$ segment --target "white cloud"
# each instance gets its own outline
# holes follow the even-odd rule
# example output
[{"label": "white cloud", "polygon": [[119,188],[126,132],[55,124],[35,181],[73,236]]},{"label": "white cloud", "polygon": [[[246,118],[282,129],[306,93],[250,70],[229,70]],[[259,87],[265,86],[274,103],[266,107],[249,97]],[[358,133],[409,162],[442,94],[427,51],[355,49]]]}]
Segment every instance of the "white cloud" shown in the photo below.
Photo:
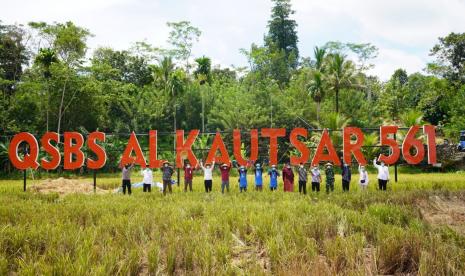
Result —
[{"label": "white cloud", "polygon": [[[233,1],[225,0],[175,0],[171,1],[153,0],[82,0],[78,1],[64,0],[16,0],[3,2],[0,17],[4,23],[25,23],[32,21],[62,22],[70,20],[89,29],[95,36],[89,40],[90,47],[107,46],[122,49],[130,47],[133,42],[146,39],[151,44],[164,46],[168,34],[167,21],[189,20],[203,31],[200,41],[193,49],[196,56],[207,55],[225,67],[234,64],[238,66],[245,66],[248,62],[239,52],[239,48],[248,48],[252,42],[261,43],[265,32],[272,4],[270,0],[256,0],[252,1],[240,0]],[[302,56],[311,56],[314,46],[333,40],[348,42],[371,42],[380,48],[380,57],[374,62],[377,66],[372,72],[384,79],[388,78],[397,67],[405,68],[410,72],[421,70],[427,61],[429,49],[436,43],[438,37],[447,35],[451,31],[462,32],[465,28],[465,18],[463,14],[465,7],[465,1],[459,0],[343,0],[292,0],[293,7],[296,11],[295,18],[299,25],[298,29],[300,42],[299,46]]]},{"label": "white cloud", "polygon": [[405,69],[409,74],[423,70],[425,68],[426,62],[425,60],[415,55],[409,54],[401,50],[394,49],[390,49],[382,48],[379,53],[379,55],[374,61],[375,67],[369,71],[374,75],[380,76],[382,80],[387,80],[394,72],[396,70],[400,68]]}]

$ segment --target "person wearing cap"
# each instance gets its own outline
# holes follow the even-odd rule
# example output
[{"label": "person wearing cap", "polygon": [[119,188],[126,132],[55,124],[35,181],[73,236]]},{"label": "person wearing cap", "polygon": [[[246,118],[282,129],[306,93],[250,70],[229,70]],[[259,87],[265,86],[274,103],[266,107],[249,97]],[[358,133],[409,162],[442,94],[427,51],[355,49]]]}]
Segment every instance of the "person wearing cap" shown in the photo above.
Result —
[{"label": "person wearing cap", "polygon": [[328,193],[334,191],[334,186],[335,178],[334,169],[332,163],[327,163],[325,166],[326,184],[326,192]]},{"label": "person wearing cap", "polygon": [[270,169],[269,168],[268,174],[270,177],[270,190],[273,191],[277,189],[278,183],[278,177],[280,176],[279,172],[276,167],[277,166],[273,164]]},{"label": "person wearing cap", "polygon": [[221,177],[222,181],[221,188],[221,192],[224,193],[225,187],[228,193],[229,191],[229,180],[231,167],[231,163],[228,164],[224,163],[220,166]]},{"label": "person wearing cap", "polygon": [[347,163],[343,162],[342,163],[341,169],[342,179],[342,189],[344,192],[348,192],[349,190],[351,178],[351,172],[350,167]]},{"label": "person wearing cap", "polygon": [[315,164],[311,170],[312,187],[312,191],[315,192],[315,191],[318,192],[320,191],[320,184],[322,179],[321,178],[321,173],[318,164]]},{"label": "person wearing cap", "polygon": [[300,163],[297,169],[297,171],[299,179],[299,193],[303,193],[305,196],[307,193],[307,189],[306,189],[308,178],[307,171],[303,163]]},{"label": "person wearing cap", "polygon": [[163,164],[162,171],[163,189],[163,194],[166,195],[167,188],[169,191],[169,193],[172,193],[172,187],[171,183],[172,179],[171,179],[174,172],[174,170],[173,168],[168,161],[165,161]]},{"label": "person wearing cap", "polygon": [[368,176],[368,172],[366,170],[365,166],[361,166],[359,163],[359,183],[362,190],[366,190],[369,181]]},{"label": "person wearing cap", "polygon": [[260,163],[256,163],[254,168],[255,182],[255,190],[258,191],[262,191],[263,185],[263,168],[261,164]]},{"label": "person wearing cap", "polygon": [[373,161],[373,165],[377,168],[378,172],[378,177],[377,175],[378,180],[379,190],[385,191],[387,188],[387,184],[389,180],[389,169],[382,160],[378,166],[377,161],[380,161],[375,158]]},{"label": "person wearing cap", "polygon": [[143,176],[143,192],[151,192],[151,187],[153,183],[153,173],[151,169],[150,169],[147,165],[145,169],[141,171],[141,175]]},{"label": "person wearing cap", "polygon": [[131,190],[131,172],[134,167],[134,163],[130,163],[132,164],[125,164],[122,169],[122,186],[123,194],[126,194],[126,188],[128,192],[128,195],[131,195],[132,191]]},{"label": "person wearing cap", "polygon": [[238,170],[239,176],[238,183],[239,181],[239,188],[240,192],[246,192],[247,190],[247,184],[248,186],[247,179],[247,167],[241,165]]},{"label": "person wearing cap", "polygon": [[188,187],[191,192],[193,191],[192,187],[193,175],[194,170],[191,165],[190,163],[185,163],[183,168],[184,172],[184,192],[187,192]]},{"label": "person wearing cap", "polygon": [[212,164],[208,163],[206,163],[204,167],[202,160],[200,163],[200,166],[204,173],[204,184],[206,193],[208,193],[212,191],[212,181],[213,179],[212,172],[215,165],[215,161],[214,160]]},{"label": "person wearing cap", "polygon": [[289,162],[288,161],[282,171],[282,175],[284,184],[284,191],[287,192],[293,192],[294,180],[294,175],[293,171]]}]

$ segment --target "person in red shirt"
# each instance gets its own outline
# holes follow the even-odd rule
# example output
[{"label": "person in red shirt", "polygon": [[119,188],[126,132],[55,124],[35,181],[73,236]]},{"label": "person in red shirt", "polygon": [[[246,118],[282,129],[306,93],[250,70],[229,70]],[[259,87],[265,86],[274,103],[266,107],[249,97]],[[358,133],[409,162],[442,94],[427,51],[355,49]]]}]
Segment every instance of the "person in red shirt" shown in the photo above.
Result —
[{"label": "person in red shirt", "polygon": [[229,178],[231,167],[231,163],[228,164],[224,163],[220,166],[220,168],[222,181],[221,188],[222,193],[224,193],[224,189],[226,188],[228,193],[229,191]]},{"label": "person in red shirt", "polygon": [[192,186],[193,174],[194,168],[188,163],[186,164],[185,162],[184,167],[184,179],[185,183],[184,188],[184,192],[187,192],[188,185],[191,192],[193,191]]},{"label": "person in red shirt", "polygon": [[288,162],[283,169],[282,174],[283,179],[284,183],[284,191],[287,192],[293,192],[294,178],[294,174],[289,162]]}]

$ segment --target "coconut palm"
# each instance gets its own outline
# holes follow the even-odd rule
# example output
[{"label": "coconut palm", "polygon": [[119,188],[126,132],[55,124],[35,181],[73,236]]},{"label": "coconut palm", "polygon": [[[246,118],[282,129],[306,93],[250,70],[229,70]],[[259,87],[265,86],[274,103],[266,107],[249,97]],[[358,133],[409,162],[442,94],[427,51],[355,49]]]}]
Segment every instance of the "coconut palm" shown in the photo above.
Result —
[{"label": "coconut palm", "polygon": [[324,63],[326,55],[326,49],[324,48],[315,47],[314,49],[315,65],[315,69],[322,72],[325,68],[324,67],[325,63]]},{"label": "coconut palm", "polygon": [[316,102],[317,108],[316,113],[317,119],[317,123],[321,122],[320,121],[320,115],[321,103],[323,99],[324,95],[324,88],[323,77],[322,73],[318,70],[312,73],[312,79],[311,79],[308,87],[308,91],[314,102]]},{"label": "coconut palm", "polygon": [[154,66],[154,79],[157,86],[163,89],[167,89],[169,80],[171,74],[175,69],[175,65],[171,57],[164,57],[159,63],[158,65]]},{"label": "coconut palm", "polygon": [[356,72],[354,63],[351,61],[346,59],[344,55],[337,53],[329,55],[328,70],[328,82],[330,89],[334,91],[335,95],[335,109],[336,113],[339,113],[339,93],[341,89],[357,87],[356,78]]},{"label": "coconut palm", "polygon": [[311,78],[310,82],[308,86],[308,91],[310,95],[317,105],[317,111],[316,113],[317,117],[317,121],[319,124],[319,119],[321,103],[324,97],[324,81],[323,77],[324,77],[323,73],[325,69],[324,66],[324,61],[326,53],[326,50],[323,48],[314,47],[315,65],[315,70],[311,74]]}]

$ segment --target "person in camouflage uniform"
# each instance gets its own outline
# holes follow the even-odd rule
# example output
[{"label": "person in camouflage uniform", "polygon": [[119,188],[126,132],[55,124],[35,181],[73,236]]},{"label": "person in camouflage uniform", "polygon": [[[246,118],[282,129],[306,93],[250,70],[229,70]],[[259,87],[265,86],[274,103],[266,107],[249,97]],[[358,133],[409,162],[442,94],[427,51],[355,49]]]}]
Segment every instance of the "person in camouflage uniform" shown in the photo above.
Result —
[{"label": "person in camouflage uniform", "polygon": [[334,171],[333,165],[331,163],[327,163],[325,166],[326,184],[326,192],[328,193],[334,191],[334,184],[335,180]]}]

